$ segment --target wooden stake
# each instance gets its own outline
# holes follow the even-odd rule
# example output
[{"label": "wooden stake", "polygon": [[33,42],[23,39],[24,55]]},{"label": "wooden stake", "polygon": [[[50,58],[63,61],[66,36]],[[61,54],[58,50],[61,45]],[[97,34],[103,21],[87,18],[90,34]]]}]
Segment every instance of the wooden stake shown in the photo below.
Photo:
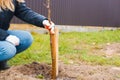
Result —
[{"label": "wooden stake", "polygon": [[54,34],[50,34],[50,40],[51,50],[52,64],[52,76],[51,76],[53,80],[57,80],[56,79],[58,75],[58,42],[59,32],[57,28],[55,28],[55,33]]},{"label": "wooden stake", "polygon": [[[57,28],[55,27],[54,33],[55,32],[53,35],[50,31],[50,40],[51,50],[52,64],[52,76],[51,74],[52,80],[56,80],[58,75],[58,42],[59,32]],[[46,7],[48,10],[48,19],[51,25],[51,5],[50,7],[51,2],[50,4],[51,0],[47,0],[47,4]]]}]

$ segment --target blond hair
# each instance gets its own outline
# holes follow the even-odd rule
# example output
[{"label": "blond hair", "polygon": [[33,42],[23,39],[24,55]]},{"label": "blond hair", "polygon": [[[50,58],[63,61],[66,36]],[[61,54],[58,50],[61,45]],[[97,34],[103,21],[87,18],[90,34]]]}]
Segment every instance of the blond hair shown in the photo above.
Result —
[{"label": "blond hair", "polygon": [[[13,2],[13,0],[0,0],[0,9],[5,9],[3,10],[10,9],[8,10],[14,11],[15,9]],[[19,2],[26,2],[23,0],[16,0]]]}]

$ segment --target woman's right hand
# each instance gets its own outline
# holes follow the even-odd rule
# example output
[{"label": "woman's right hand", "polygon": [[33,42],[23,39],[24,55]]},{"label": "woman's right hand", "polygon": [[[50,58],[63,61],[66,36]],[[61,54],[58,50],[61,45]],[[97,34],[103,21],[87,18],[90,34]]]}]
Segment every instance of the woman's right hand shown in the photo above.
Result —
[{"label": "woman's right hand", "polygon": [[11,43],[16,46],[18,46],[20,43],[20,39],[17,37],[13,35],[9,35],[6,39],[6,41],[10,42]]},{"label": "woman's right hand", "polygon": [[50,33],[54,34],[54,31],[55,25],[51,20],[51,22],[47,20],[44,20],[43,23],[44,27],[50,31]]}]

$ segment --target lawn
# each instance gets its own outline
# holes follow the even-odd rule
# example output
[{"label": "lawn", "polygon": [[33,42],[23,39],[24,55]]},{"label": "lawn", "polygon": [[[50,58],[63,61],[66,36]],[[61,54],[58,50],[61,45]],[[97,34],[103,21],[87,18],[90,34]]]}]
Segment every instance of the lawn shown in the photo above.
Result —
[{"label": "lawn", "polygon": [[[96,55],[93,50],[93,49],[99,51],[103,45],[114,43],[120,43],[120,30],[112,30],[114,31],[109,31],[91,32],[74,32],[60,33],[59,36],[59,60],[67,64],[75,63],[75,64],[83,62],[84,63],[90,64],[107,65],[111,65],[120,66],[120,58],[117,56],[115,56],[111,58],[106,58],[103,53],[99,52],[98,51]],[[12,65],[17,65],[29,63],[34,62],[32,61],[42,62],[46,63],[51,64],[51,58],[50,47],[50,43],[49,34],[40,34],[33,32],[32,31],[33,38],[34,36],[34,41],[30,48],[20,54],[19,54],[9,61],[9,64]]]}]

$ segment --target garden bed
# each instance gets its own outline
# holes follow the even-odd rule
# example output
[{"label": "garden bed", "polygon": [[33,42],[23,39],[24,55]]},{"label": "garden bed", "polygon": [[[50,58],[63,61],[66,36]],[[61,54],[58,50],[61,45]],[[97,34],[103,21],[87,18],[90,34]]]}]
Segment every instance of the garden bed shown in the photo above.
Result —
[{"label": "garden bed", "polygon": [[[60,80],[119,80],[120,78],[120,68],[118,67],[106,66],[94,65],[78,64],[71,65],[67,65],[60,63],[61,67],[59,69],[59,75],[57,79]],[[7,70],[3,71],[0,72],[0,80],[50,80],[51,76],[51,66],[46,64],[36,62],[32,62],[34,63],[17,66],[14,66]]]}]

